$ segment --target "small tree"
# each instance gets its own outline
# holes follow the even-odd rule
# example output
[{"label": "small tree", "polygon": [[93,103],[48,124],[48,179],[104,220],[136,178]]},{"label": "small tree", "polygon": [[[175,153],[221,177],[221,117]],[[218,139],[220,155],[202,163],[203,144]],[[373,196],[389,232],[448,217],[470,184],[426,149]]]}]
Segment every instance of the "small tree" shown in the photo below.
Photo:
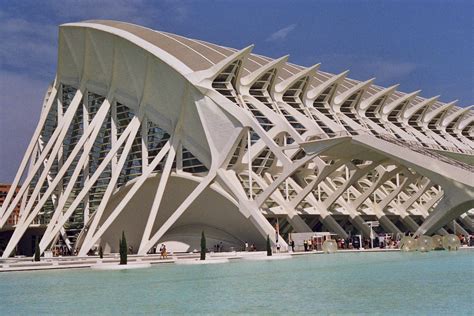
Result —
[{"label": "small tree", "polygon": [[206,253],[207,249],[206,248],[206,241],[204,231],[202,231],[201,241],[201,245],[200,260],[205,260],[206,258]]},{"label": "small tree", "polygon": [[128,252],[126,239],[125,237],[124,230],[122,233],[122,237],[119,242],[120,260],[120,265],[126,265],[127,263],[127,252]]},{"label": "small tree", "polygon": [[102,258],[103,260],[103,249],[101,245],[99,245],[98,253],[101,260]]},{"label": "small tree", "polygon": [[268,234],[267,236],[267,240],[266,244],[267,256],[272,256],[272,251],[270,239]]},{"label": "small tree", "polygon": [[38,237],[36,237],[35,244],[35,250],[34,257],[34,261],[40,261],[40,256],[41,256]]}]

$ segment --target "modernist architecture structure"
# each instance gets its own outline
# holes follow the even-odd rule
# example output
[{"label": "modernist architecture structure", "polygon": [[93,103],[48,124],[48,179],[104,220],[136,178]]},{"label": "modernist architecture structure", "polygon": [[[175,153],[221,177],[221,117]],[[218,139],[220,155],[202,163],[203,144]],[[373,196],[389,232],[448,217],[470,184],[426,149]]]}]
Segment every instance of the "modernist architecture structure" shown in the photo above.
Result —
[{"label": "modernist architecture structure", "polygon": [[246,240],[262,248],[267,234],[274,242],[279,232],[281,244],[289,232],[330,231],[344,238],[351,234],[371,234],[366,221],[378,220],[383,231],[393,233],[409,231],[419,234],[445,233],[450,230],[465,234],[473,231],[472,214],[474,191],[474,114],[471,109],[418,96],[419,92],[399,93],[396,85],[386,88],[375,85],[373,79],[362,82],[347,78],[347,72],[334,75],[319,70],[319,64],[306,68],[288,62],[288,56],[273,59],[251,53],[253,46],[237,50],[125,23],[110,21],[87,21],[60,26],[57,76],[46,94],[39,123],[14,180],[13,187],[21,186],[16,196],[10,191],[0,211],[0,227],[4,227],[19,202],[21,207],[19,218],[2,257],[9,257],[31,226],[42,227],[40,247],[42,252],[61,242],[82,255],[100,244],[106,251],[117,251],[119,235],[124,230],[135,253],[145,254],[157,243],[166,242],[173,251],[197,250],[201,231],[205,230],[209,244],[222,241],[225,247],[241,247]]}]

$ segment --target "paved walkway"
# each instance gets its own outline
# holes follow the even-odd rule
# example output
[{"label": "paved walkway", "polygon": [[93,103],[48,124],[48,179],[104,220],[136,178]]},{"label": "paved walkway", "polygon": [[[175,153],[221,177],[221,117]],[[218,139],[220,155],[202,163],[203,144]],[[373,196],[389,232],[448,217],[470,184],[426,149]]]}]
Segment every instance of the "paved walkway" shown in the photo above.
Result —
[{"label": "paved walkway", "polygon": [[[0,261],[0,272],[26,271],[70,269],[89,268],[94,265],[102,263],[111,264],[119,264],[119,258],[118,254],[115,256],[108,256],[101,260],[98,256],[76,257],[66,257],[42,258],[40,262],[32,262],[30,258],[11,258]],[[160,259],[160,255],[148,255],[144,256],[132,255],[128,255],[128,262],[132,264],[143,262],[149,263],[153,265],[158,264],[166,264],[175,263],[179,261],[199,259],[199,253],[181,253],[169,256],[169,259]],[[206,260],[219,260],[224,259],[233,260],[250,259],[259,257],[263,260],[266,255],[266,251],[258,251],[254,252],[233,252],[209,253]],[[396,252],[400,249],[382,249],[376,248],[364,250],[348,249],[338,250],[339,253],[372,252]],[[307,252],[290,252],[274,253],[273,256],[294,256],[323,254],[323,251],[309,251]],[[469,247],[465,246],[460,248],[460,251],[469,250],[474,250],[474,247]]]}]

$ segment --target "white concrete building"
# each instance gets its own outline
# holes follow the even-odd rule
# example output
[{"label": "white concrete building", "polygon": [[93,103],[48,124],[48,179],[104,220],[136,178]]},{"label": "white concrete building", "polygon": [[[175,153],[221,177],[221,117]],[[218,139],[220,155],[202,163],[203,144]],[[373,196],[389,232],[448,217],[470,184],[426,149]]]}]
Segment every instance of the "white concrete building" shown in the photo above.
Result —
[{"label": "white concrete building", "polygon": [[378,220],[383,231],[393,233],[411,231],[421,235],[450,230],[465,234],[473,231],[472,212],[474,205],[474,114],[471,109],[417,96],[419,91],[407,94],[397,91],[397,86],[386,88],[375,85],[372,79],[362,82],[346,78],[347,72],[335,75],[319,71],[319,64],[306,68],[288,62],[288,56],[274,59],[252,54],[252,46],[237,50],[121,22],[107,21],[88,21],[62,25],[59,30],[58,74],[45,96],[40,120],[15,177],[13,187],[23,183],[16,197],[9,193],[0,211],[1,229],[16,205],[21,202],[20,217],[3,255],[8,258],[30,227],[42,227],[44,232],[40,244],[42,252],[61,242],[82,255],[101,244],[106,251],[117,252],[119,235],[124,231],[135,253],[146,254],[155,244],[165,242],[176,252],[197,248],[201,232],[205,230],[209,245],[222,241],[225,247],[241,248],[245,241],[263,247],[267,233],[275,243],[277,221],[280,235],[284,237],[290,232],[330,231],[344,238],[351,234],[370,235],[368,220]]}]

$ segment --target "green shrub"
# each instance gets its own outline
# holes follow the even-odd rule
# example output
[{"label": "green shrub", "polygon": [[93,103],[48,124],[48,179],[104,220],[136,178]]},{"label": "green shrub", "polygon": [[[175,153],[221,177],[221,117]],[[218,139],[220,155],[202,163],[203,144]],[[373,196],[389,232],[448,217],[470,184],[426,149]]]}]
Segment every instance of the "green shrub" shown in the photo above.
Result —
[{"label": "green shrub", "polygon": [[203,230],[202,232],[201,241],[201,245],[200,260],[205,260],[206,258],[206,250],[207,252],[206,245],[206,240],[205,235]]},{"label": "green shrub", "polygon": [[101,245],[100,244],[98,251],[98,252],[100,259],[103,259],[103,249]]},{"label": "green shrub", "polygon": [[270,239],[268,234],[267,236],[267,240],[266,244],[267,256],[272,256],[272,251]]},{"label": "green shrub", "polygon": [[35,244],[35,250],[34,257],[34,261],[40,261],[40,256],[41,256],[39,244],[39,239],[40,238],[36,237]]},{"label": "green shrub", "polygon": [[119,242],[120,260],[120,265],[126,265],[127,263],[127,252],[128,254],[127,244],[125,236],[124,231],[122,233],[122,237]]}]

